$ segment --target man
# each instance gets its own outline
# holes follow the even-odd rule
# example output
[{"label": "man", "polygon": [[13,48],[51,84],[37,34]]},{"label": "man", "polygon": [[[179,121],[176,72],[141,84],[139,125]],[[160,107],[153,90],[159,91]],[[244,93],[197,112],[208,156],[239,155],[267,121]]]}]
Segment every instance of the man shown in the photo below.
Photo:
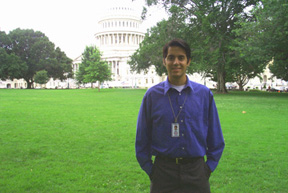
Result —
[{"label": "man", "polygon": [[[186,70],[191,61],[191,51],[189,45],[181,39],[175,39],[167,43],[163,48],[163,65],[166,67],[168,74],[167,80],[152,87],[145,93],[139,113],[137,124],[136,147],[136,156],[141,168],[149,175],[151,182],[150,191],[153,193],[176,192],[174,193],[195,192],[210,192],[209,177],[218,164],[224,148],[224,141],[216,107],[211,91],[206,87],[197,83],[190,81],[186,75]],[[153,164],[152,160],[152,155],[156,156]],[[208,158],[204,162],[204,156]]]}]

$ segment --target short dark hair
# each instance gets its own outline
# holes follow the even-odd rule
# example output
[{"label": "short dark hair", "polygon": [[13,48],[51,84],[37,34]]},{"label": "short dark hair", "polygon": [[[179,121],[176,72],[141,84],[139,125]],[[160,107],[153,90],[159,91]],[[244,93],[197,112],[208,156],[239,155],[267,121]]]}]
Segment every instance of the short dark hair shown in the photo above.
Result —
[{"label": "short dark hair", "polygon": [[191,49],[190,47],[184,40],[176,38],[177,39],[174,39],[168,42],[163,48],[163,58],[165,59],[167,57],[168,53],[168,48],[171,47],[175,46],[183,48],[185,51],[188,62],[191,57]]}]

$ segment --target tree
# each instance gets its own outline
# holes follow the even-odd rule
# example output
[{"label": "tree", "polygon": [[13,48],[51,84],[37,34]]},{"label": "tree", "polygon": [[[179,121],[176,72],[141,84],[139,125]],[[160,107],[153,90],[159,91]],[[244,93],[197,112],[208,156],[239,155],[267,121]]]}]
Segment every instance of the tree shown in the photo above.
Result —
[{"label": "tree", "polygon": [[50,77],[49,79],[48,74],[46,70],[42,70],[37,72],[36,73],[34,76],[34,82],[35,82],[42,85],[43,84],[45,84],[49,81]]},{"label": "tree", "polygon": [[9,45],[11,45],[11,41],[8,36],[5,32],[0,31],[0,79],[4,80],[9,79],[13,80],[15,78],[21,78],[21,71],[22,71],[26,70],[26,66],[21,60],[18,56],[13,53],[7,53],[8,50],[9,52]]},{"label": "tree", "polygon": [[0,31],[0,48],[2,48],[6,50],[8,50],[8,48],[11,43],[11,41],[9,37],[4,31]]},{"label": "tree", "polygon": [[98,91],[100,91],[100,84],[106,80],[111,80],[111,72],[108,63],[105,61],[101,60],[101,55],[100,51],[97,47],[89,46],[91,47],[86,46],[86,47],[83,54],[82,55],[82,61],[80,65],[79,66],[79,70],[76,75],[76,80],[77,78],[78,83],[91,83],[91,87],[93,87],[93,83],[96,83],[98,80]]},{"label": "tree", "polygon": [[25,71],[27,68],[27,66],[23,63],[19,57],[12,53],[13,54],[7,54],[7,53],[4,48],[0,48],[0,77],[2,80],[11,79],[9,80],[17,79],[21,78],[21,71]]},{"label": "tree", "polygon": [[271,53],[273,57],[273,63],[269,67],[272,73],[279,78],[283,79],[288,81],[288,46],[287,48],[288,42],[288,0],[282,0],[272,1],[264,0],[262,1],[264,8],[259,10],[258,17],[261,24],[263,30],[265,43],[266,43],[270,46],[266,51]]},{"label": "tree", "polygon": [[[27,88],[32,88],[34,80],[34,76],[38,71],[45,70],[47,71],[49,77],[58,78],[62,80],[68,78],[64,74],[71,76],[72,70],[72,65],[71,67],[72,60],[67,57],[64,52],[61,52],[60,48],[55,48],[54,44],[41,32],[27,29],[28,30],[23,30],[18,28],[14,30],[9,33],[7,38],[2,42],[0,42],[0,46],[5,49],[6,53],[12,56],[13,55],[17,56],[20,60],[21,64],[25,66],[25,68],[20,67],[16,65],[18,63],[5,63],[13,69],[18,69],[13,71],[9,71],[11,78],[11,74],[15,77],[19,78],[23,78],[27,83]],[[17,72],[17,76],[14,76],[14,72]]]},{"label": "tree", "polygon": [[[184,32],[187,28],[185,21],[186,17],[183,12],[179,11],[180,8],[173,6],[170,10],[170,17],[167,21],[163,20],[159,22],[155,26],[148,30],[143,41],[141,42],[139,47],[136,51],[131,57],[129,62],[127,63],[131,66],[131,70],[139,73],[142,71],[147,72],[150,66],[155,66],[156,72],[160,77],[165,73],[167,74],[166,68],[164,67],[163,62],[162,49],[169,39],[178,38],[187,39],[183,36],[189,34]],[[191,73],[191,68],[189,68],[189,72]]]},{"label": "tree", "polygon": [[252,0],[248,1],[244,0],[199,0],[166,0],[162,1],[152,0],[146,0],[147,5],[150,6],[154,4],[161,4],[167,9],[173,5],[177,6],[182,13],[187,16],[185,22],[187,23],[189,30],[185,30],[187,39],[192,44],[190,44],[194,51],[192,53],[192,65],[197,66],[198,70],[213,75],[217,78],[217,91],[223,93],[227,92],[225,85],[226,81],[227,72],[232,66],[230,57],[235,50],[231,50],[231,46],[236,35],[231,31],[239,27],[236,23],[238,18],[234,16],[241,14],[245,17],[251,17],[243,11],[248,7],[256,4],[257,0]]},{"label": "tree", "polygon": [[252,58],[260,63],[265,63],[266,66],[269,60],[273,62],[269,67],[274,76],[276,76],[281,79],[288,80],[288,15],[288,0],[277,0],[273,1],[269,0],[261,0],[255,8],[256,9],[251,10],[251,14],[255,17],[252,21],[242,20],[240,24],[243,29],[236,32],[241,35],[245,35],[250,38],[248,38],[244,41],[241,42],[242,50],[246,51],[246,53],[251,54]]},{"label": "tree", "polygon": [[266,64],[265,62],[259,63],[258,62],[258,61],[253,60],[253,56],[249,54],[245,55],[242,53],[238,51],[237,52],[238,48],[236,46],[235,51],[231,57],[229,62],[231,65],[231,69],[228,70],[230,79],[229,82],[235,82],[239,85],[239,90],[244,90],[244,86],[247,84],[250,79],[254,78],[264,71],[262,70],[265,68]]},{"label": "tree", "polygon": [[72,78],[73,77],[72,66],[72,60],[66,56],[66,55],[58,46],[55,50],[54,55],[55,61],[57,61],[58,62],[53,62],[46,66],[45,68],[47,71],[49,77],[52,77],[56,79],[64,80],[68,78]]}]

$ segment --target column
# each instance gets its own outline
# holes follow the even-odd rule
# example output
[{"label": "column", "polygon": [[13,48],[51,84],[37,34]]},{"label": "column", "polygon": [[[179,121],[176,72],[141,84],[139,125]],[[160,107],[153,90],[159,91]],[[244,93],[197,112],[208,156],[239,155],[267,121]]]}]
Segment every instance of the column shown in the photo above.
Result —
[{"label": "column", "polygon": [[140,35],[138,35],[138,43],[137,43],[139,46],[140,42]]},{"label": "column", "polygon": [[121,37],[121,34],[118,34],[118,44],[121,44],[122,43],[121,39],[122,41]]},{"label": "column", "polygon": [[116,67],[115,62],[113,59],[112,64],[113,62],[112,67],[112,72],[114,75],[115,77],[115,65]]},{"label": "column", "polygon": [[120,73],[120,68],[119,61],[117,61],[117,74],[119,77]]}]

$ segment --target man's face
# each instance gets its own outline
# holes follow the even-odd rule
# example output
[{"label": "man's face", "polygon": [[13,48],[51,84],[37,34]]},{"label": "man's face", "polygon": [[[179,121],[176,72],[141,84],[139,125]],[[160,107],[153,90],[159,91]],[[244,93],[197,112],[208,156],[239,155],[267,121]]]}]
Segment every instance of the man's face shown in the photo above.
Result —
[{"label": "man's face", "polygon": [[163,63],[166,68],[168,72],[168,77],[172,84],[174,83],[174,81],[186,82],[186,70],[189,65],[190,65],[191,59],[187,60],[187,57],[184,49],[180,47],[176,46],[174,46],[168,48],[168,53],[165,59],[163,59]]}]

